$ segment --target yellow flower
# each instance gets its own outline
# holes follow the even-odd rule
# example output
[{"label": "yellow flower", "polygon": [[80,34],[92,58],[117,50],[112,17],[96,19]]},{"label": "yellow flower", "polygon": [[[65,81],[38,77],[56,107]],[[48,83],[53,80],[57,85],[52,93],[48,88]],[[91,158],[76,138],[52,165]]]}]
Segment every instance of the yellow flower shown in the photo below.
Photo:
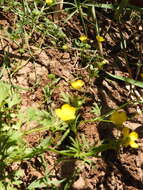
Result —
[{"label": "yellow flower", "polygon": [[98,42],[104,42],[106,40],[101,36],[97,35],[96,38]]},{"label": "yellow flower", "polygon": [[55,110],[56,115],[62,120],[64,121],[73,120],[76,118],[75,112],[76,114],[76,108],[71,106],[72,105],[67,104],[63,104],[65,105],[62,105],[62,107]]},{"label": "yellow flower", "polygon": [[128,119],[127,118],[126,112],[122,111],[115,111],[110,117],[110,121],[116,125],[119,126],[121,126],[123,123],[124,122]]},{"label": "yellow flower", "polygon": [[143,73],[140,73],[140,77],[143,78]]},{"label": "yellow flower", "polygon": [[62,49],[67,50],[69,48],[67,44],[64,44],[62,47]]},{"label": "yellow flower", "polygon": [[85,82],[81,80],[77,80],[72,82],[71,81],[71,86],[75,89],[81,89],[83,87],[84,83]]},{"label": "yellow flower", "polygon": [[88,37],[85,35],[81,35],[79,38],[81,42],[83,42],[87,41]]},{"label": "yellow flower", "polygon": [[138,133],[134,132],[131,132],[130,134],[130,129],[126,127],[125,128],[124,127],[122,131],[123,137],[122,142],[123,140],[123,146],[127,147],[128,146],[132,147],[133,148],[138,148],[139,147],[137,143],[135,142],[138,138]]},{"label": "yellow flower", "polygon": [[53,0],[46,0],[46,2],[49,6],[50,5],[53,3]]}]

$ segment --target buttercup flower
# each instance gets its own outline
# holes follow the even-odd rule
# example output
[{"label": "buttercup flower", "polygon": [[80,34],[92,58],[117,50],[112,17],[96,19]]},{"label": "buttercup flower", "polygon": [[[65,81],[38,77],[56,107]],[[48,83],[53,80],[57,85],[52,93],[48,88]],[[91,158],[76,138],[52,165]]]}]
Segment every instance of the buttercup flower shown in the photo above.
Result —
[{"label": "buttercup flower", "polygon": [[121,126],[123,123],[124,122],[128,119],[127,118],[126,112],[122,111],[115,111],[110,117],[110,121],[116,125],[119,126]]},{"label": "buttercup flower", "polygon": [[46,2],[49,6],[50,5],[53,3],[53,0],[46,0]]},{"label": "buttercup flower", "polygon": [[83,42],[87,41],[88,37],[85,35],[81,35],[79,38],[81,42]]},{"label": "buttercup flower", "polygon": [[73,120],[76,118],[75,112],[76,114],[76,108],[71,106],[72,105],[67,104],[63,104],[65,105],[62,105],[62,107],[55,110],[56,115],[62,120],[64,121]]},{"label": "buttercup flower", "polygon": [[106,40],[101,36],[97,35],[96,38],[98,42],[104,42]]},{"label": "buttercup flower", "polygon": [[137,143],[135,142],[138,138],[138,133],[134,132],[130,132],[130,129],[126,127],[125,128],[124,127],[122,131],[123,137],[122,142],[123,140],[123,146],[127,147],[128,146],[132,147],[133,148],[138,148],[139,147]]},{"label": "buttercup flower", "polygon": [[71,86],[75,89],[81,89],[84,85],[84,81],[80,80],[76,80],[76,81],[71,82]]}]

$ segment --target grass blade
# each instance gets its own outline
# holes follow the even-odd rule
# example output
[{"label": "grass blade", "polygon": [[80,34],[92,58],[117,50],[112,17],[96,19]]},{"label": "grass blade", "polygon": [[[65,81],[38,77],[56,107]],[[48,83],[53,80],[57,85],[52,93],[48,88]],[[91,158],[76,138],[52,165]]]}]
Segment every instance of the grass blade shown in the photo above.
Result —
[{"label": "grass blade", "polygon": [[113,78],[123,81],[127,83],[129,83],[136,86],[143,88],[143,82],[132,79],[127,77],[119,76],[111,74],[108,72],[106,72],[106,74]]}]

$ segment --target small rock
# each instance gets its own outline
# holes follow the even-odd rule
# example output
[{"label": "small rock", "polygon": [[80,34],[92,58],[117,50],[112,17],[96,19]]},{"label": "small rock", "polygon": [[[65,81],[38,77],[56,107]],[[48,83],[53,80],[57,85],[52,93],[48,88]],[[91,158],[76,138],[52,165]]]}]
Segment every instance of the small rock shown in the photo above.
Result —
[{"label": "small rock", "polygon": [[70,54],[65,52],[62,57],[64,59],[69,59],[70,58]]},{"label": "small rock", "polygon": [[78,180],[74,182],[73,187],[73,188],[77,190],[81,190],[87,188],[88,187],[86,182],[84,178],[81,176],[80,176]]}]

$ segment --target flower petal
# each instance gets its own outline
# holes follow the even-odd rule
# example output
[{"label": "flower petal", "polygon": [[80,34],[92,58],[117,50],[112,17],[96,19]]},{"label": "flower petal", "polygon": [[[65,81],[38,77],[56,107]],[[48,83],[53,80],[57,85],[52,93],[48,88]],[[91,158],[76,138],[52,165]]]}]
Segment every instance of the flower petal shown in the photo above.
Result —
[{"label": "flower petal", "polygon": [[81,35],[79,38],[81,42],[83,42],[87,41],[88,37],[85,35]]},{"label": "flower petal", "polygon": [[131,132],[129,135],[129,136],[132,142],[133,141],[134,141],[138,139],[139,137],[138,138],[138,133],[134,132]]},{"label": "flower petal", "polygon": [[55,112],[58,117],[61,117],[61,113],[62,115],[61,110],[60,108],[56,109],[55,108]]},{"label": "flower petal", "polygon": [[96,38],[98,42],[104,42],[106,40],[101,36],[97,35]]},{"label": "flower petal", "polygon": [[50,5],[53,3],[53,0],[46,0],[46,2],[49,6]]},{"label": "flower petal", "polygon": [[62,107],[55,110],[56,115],[62,120],[65,121],[72,120],[76,118],[75,112],[76,114],[76,108],[71,106],[68,104],[64,104]]},{"label": "flower petal", "polygon": [[129,143],[132,148],[138,148],[140,146],[134,141],[130,140],[130,143]]},{"label": "flower petal", "polygon": [[84,81],[80,80],[76,80],[76,81],[71,82],[71,86],[75,89],[79,89],[82,88],[83,84],[84,86]]},{"label": "flower petal", "polygon": [[116,125],[119,126],[123,124],[123,121],[124,123],[127,119],[127,117],[126,112],[122,111],[116,111],[110,116],[110,120]]}]

